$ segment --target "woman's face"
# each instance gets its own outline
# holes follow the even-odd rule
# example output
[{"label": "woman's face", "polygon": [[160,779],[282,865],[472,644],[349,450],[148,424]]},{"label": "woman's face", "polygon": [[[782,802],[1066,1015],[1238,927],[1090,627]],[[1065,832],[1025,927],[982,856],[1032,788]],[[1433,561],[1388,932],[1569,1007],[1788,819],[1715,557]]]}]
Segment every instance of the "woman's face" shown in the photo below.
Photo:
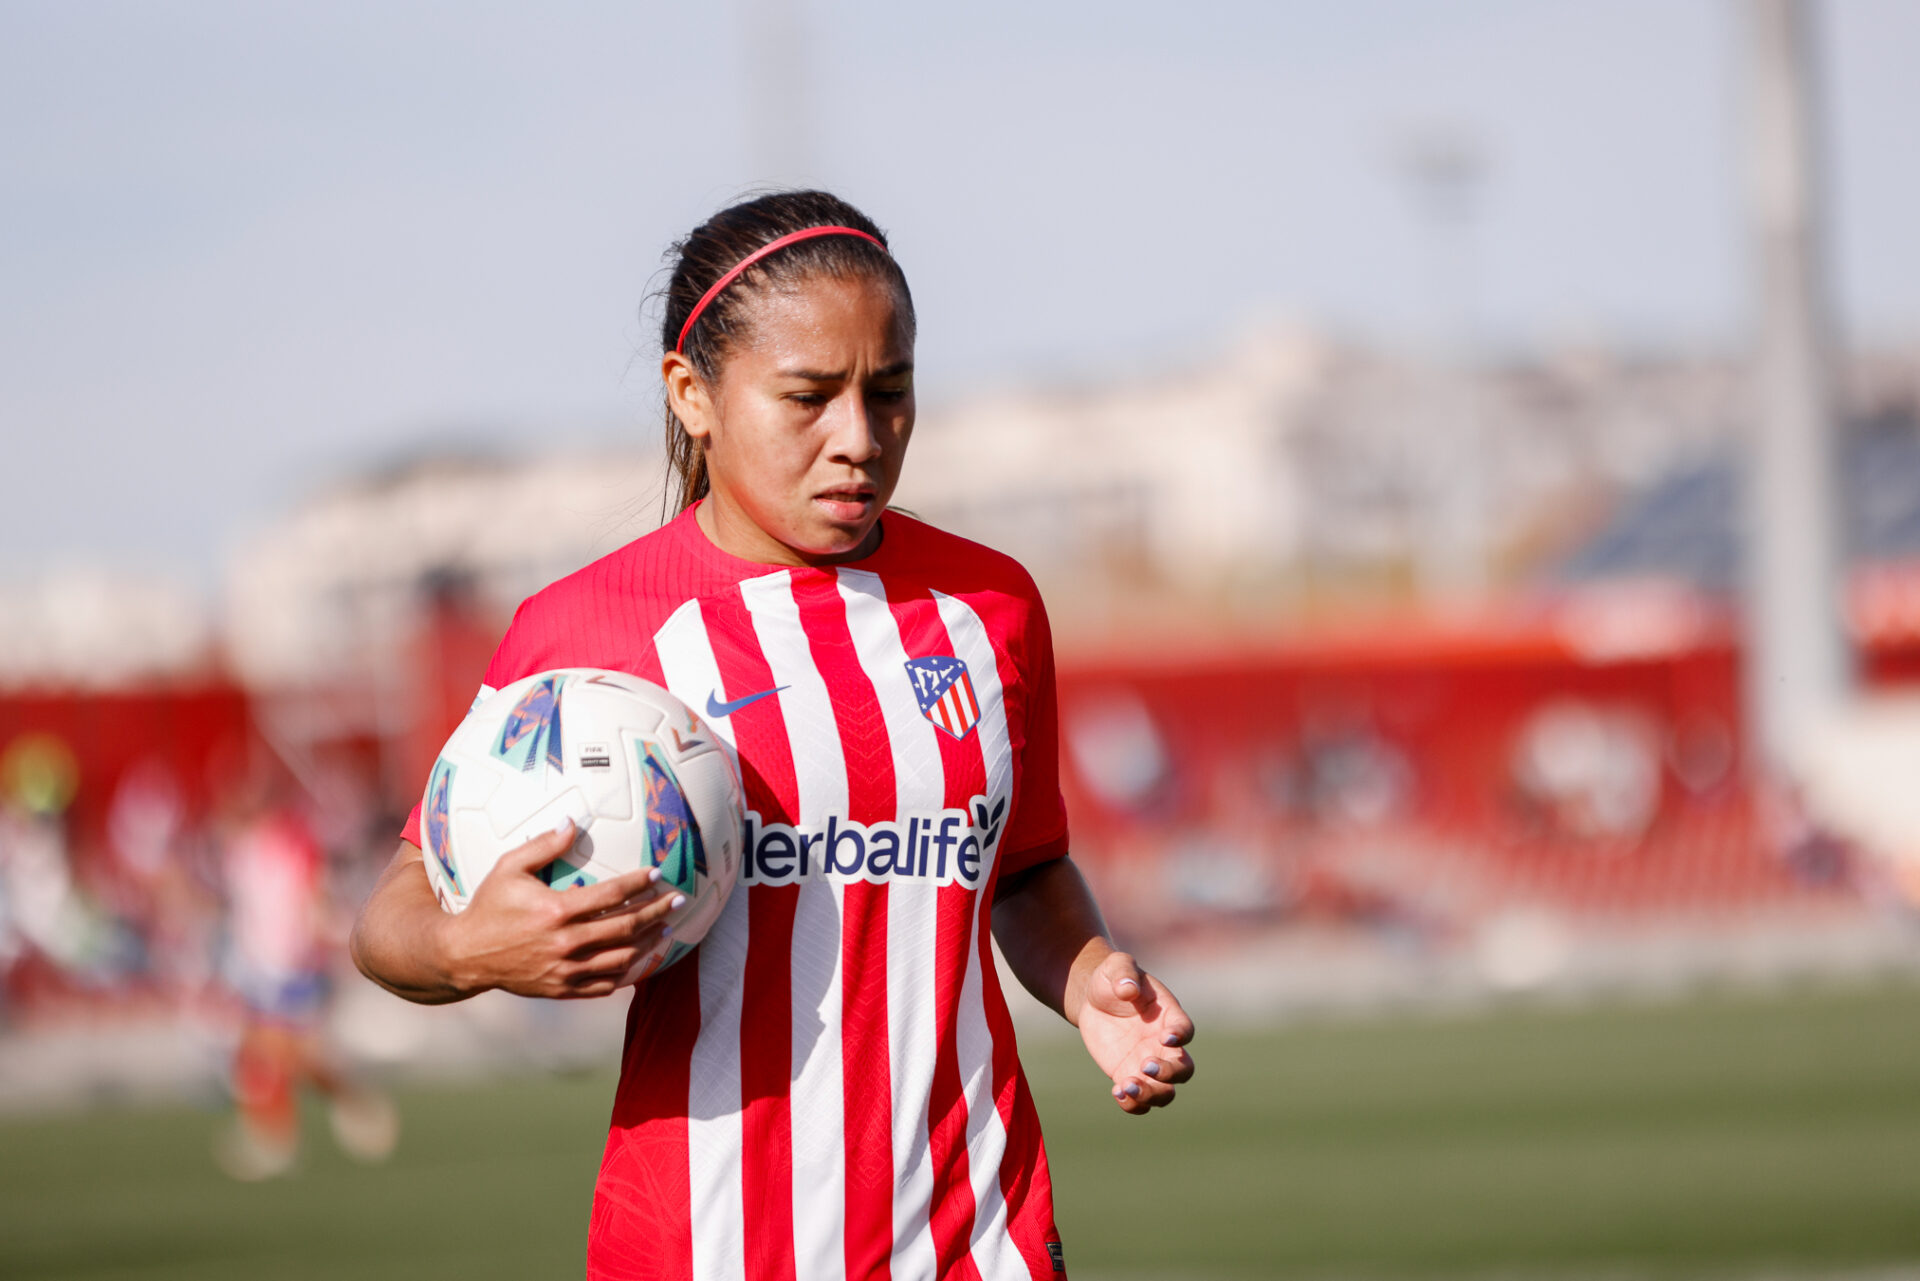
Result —
[{"label": "woman's face", "polygon": [[670,404],[690,435],[703,443],[710,493],[697,518],[718,547],[744,559],[777,564],[828,564],[866,556],[878,542],[877,522],[896,486],[915,416],[911,331],[892,287],[881,281],[815,276],[790,289],[760,291],[746,303],[743,332],[726,355],[715,385],[704,384],[683,356],[671,352],[662,360]]}]

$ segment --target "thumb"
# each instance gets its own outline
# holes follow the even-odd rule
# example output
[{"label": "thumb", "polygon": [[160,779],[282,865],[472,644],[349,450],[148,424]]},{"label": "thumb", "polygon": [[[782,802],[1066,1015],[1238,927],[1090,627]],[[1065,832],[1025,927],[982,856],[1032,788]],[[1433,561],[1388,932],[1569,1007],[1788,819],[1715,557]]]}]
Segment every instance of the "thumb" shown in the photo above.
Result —
[{"label": "thumb", "polygon": [[563,818],[556,827],[503,854],[495,864],[495,871],[504,871],[511,874],[531,874],[565,852],[572,846],[577,835],[576,827],[571,818]]},{"label": "thumb", "polygon": [[1102,961],[1089,982],[1086,1000],[1105,1013],[1118,1016],[1137,1016],[1149,997],[1143,973],[1131,955],[1115,951]]}]

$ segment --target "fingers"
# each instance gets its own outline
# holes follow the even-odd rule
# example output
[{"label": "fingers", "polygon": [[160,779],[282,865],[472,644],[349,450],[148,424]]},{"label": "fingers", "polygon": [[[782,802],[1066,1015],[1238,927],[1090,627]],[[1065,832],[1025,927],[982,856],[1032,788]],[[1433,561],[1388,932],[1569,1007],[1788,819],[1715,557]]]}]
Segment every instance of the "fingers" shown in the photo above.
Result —
[{"label": "fingers", "polygon": [[1158,1007],[1163,1034],[1161,1040],[1166,1047],[1179,1047],[1190,1043],[1195,1033],[1195,1025],[1173,993],[1153,975],[1144,975],[1152,991],[1154,1005]]},{"label": "fingers", "polygon": [[658,951],[670,936],[670,926],[656,925],[642,931],[626,945],[606,948],[577,963],[565,977],[563,995],[604,995],[629,981],[640,962]]},{"label": "fingers", "polygon": [[1147,978],[1129,953],[1114,951],[1103,959],[1088,982],[1086,1000],[1104,1013],[1121,1016],[1140,1015],[1143,1005],[1151,1004],[1152,994]]},{"label": "fingers", "polygon": [[[600,916],[621,913],[653,900],[661,872],[656,868],[643,868],[592,884],[554,891],[549,908],[550,918],[563,922],[590,920]],[[532,876],[571,848],[578,832],[571,820],[564,820],[559,827],[524,843],[501,856],[489,876],[504,870],[509,875]]]},{"label": "fingers", "polygon": [[1144,1114],[1154,1108],[1165,1106],[1173,1101],[1176,1092],[1174,1085],[1136,1076],[1115,1085],[1112,1092],[1117,1105],[1125,1112],[1134,1115]]},{"label": "fingers", "polygon": [[1142,1060],[1137,1072],[1116,1078],[1112,1092],[1115,1102],[1123,1111],[1137,1115],[1171,1103],[1176,1096],[1176,1086],[1192,1078],[1195,1064],[1183,1049],[1174,1048],[1163,1053],[1152,1054]]},{"label": "fingers", "polygon": [[558,891],[558,896],[564,906],[568,920],[589,920],[604,916],[621,913],[652,900],[666,887],[658,887],[660,872],[657,867],[640,869],[593,884]]},{"label": "fingers", "polygon": [[1172,1085],[1187,1082],[1194,1074],[1194,1061],[1184,1050],[1176,1048],[1154,1055],[1143,1060],[1139,1070],[1141,1076],[1156,1082]]},{"label": "fingers", "polygon": [[1106,963],[1115,966],[1114,996],[1132,992],[1130,1005],[1112,1012],[1130,1014],[1144,1023],[1131,1068],[1115,1073],[1112,1092],[1117,1106],[1130,1115],[1139,1115],[1173,1102],[1177,1086],[1193,1078],[1195,1063],[1185,1048],[1195,1034],[1195,1025],[1171,991],[1155,977],[1140,969],[1132,957],[1118,953]]},{"label": "fingers", "polygon": [[684,907],[689,900],[670,886],[653,886],[636,907],[612,913],[607,913],[569,927],[563,939],[567,957],[582,958],[608,949],[627,945],[657,929],[662,937],[671,937],[672,928],[667,919],[671,913]]},{"label": "fingers", "polygon": [[563,819],[559,825],[551,831],[535,837],[502,855],[495,865],[494,873],[504,869],[510,873],[531,874],[568,850],[576,839],[577,831],[572,819]]}]

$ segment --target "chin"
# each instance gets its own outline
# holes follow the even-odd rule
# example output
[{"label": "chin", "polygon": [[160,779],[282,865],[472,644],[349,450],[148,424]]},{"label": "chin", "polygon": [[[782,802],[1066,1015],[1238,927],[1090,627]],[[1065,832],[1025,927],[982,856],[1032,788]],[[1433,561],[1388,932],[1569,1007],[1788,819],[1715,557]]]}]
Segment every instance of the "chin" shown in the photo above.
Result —
[{"label": "chin", "polygon": [[794,537],[788,540],[788,545],[805,557],[824,560],[842,559],[857,555],[872,536],[878,521],[878,513],[873,518],[853,527],[834,525],[822,528],[817,525],[805,531],[794,531]]}]

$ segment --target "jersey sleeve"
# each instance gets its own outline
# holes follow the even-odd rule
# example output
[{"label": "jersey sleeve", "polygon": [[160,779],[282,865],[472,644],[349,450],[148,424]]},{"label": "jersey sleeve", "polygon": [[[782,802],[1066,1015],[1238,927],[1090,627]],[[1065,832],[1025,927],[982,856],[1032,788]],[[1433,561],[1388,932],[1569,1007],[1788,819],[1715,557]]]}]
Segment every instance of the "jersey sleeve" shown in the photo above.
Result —
[{"label": "jersey sleeve", "polygon": [[1023,631],[1019,666],[1025,686],[1024,741],[1019,748],[1012,811],[998,861],[1002,877],[1011,875],[1068,853],[1068,820],[1060,785],[1058,711],[1052,638],[1045,609],[1036,592],[1031,599]]},{"label": "jersey sleeve", "polygon": [[[529,602],[522,603],[490,660],[481,685],[475,696],[475,704],[497,690],[524,676],[544,669],[537,665],[538,659],[524,623]],[[401,840],[421,847],[421,804],[416,801],[400,833]]]}]

